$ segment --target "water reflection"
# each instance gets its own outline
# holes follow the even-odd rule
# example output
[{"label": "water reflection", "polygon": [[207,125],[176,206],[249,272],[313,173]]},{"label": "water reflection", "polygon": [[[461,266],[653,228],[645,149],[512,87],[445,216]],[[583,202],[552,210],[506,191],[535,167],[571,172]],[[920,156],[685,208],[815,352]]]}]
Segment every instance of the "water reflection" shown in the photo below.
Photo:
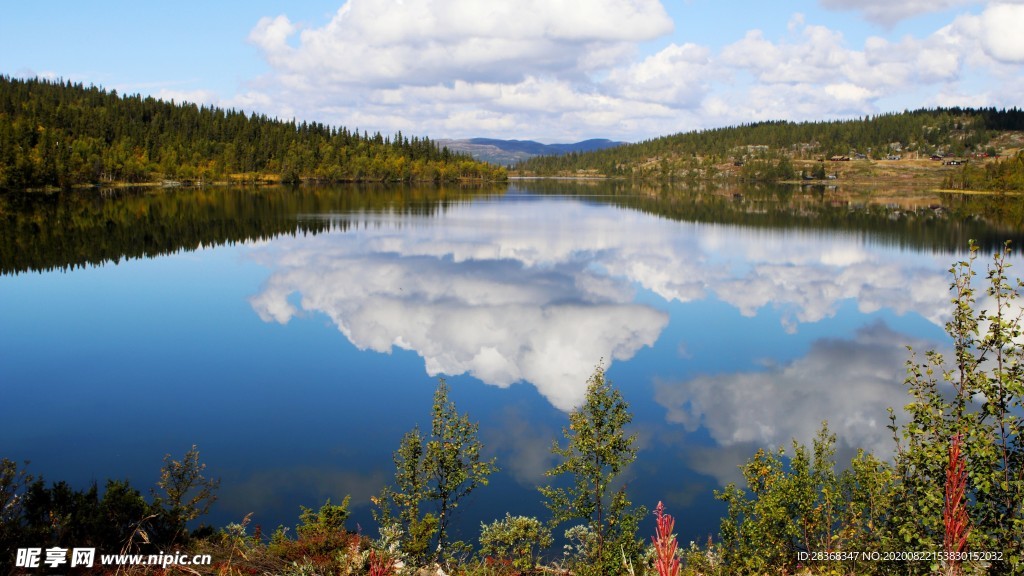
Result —
[{"label": "water reflection", "polygon": [[[825,338],[814,341],[806,355],[785,363],[766,362],[761,370],[699,376],[683,381],[661,380],[655,384],[655,398],[667,411],[667,420],[681,424],[691,432],[703,427],[719,447],[743,446],[749,458],[749,446],[770,447],[787,445],[793,437],[809,444],[824,419],[843,444],[850,449],[863,448],[882,456],[890,454],[893,448],[887,420],[887,407],[900,408],[907,401],[903,383],[907,344],[926,349],[929,343],[894,331],[882,323],[875,323],[858,329],[852,339]],[[706,471],[720,478],[726,471],[711,468]]]},{"label": "water reflection", "polygon": [[798,230],[871,237],[875,243],[950,254],[961,252],[972,237],[988,252],[1007,240],[1024,241],[1024,199],[985,195],[921,194],[893,198],[890,194],[858,195],[838,190],[817,190],[805,187],[749,187],[723,190],[637,184],[625,181],[540,181],[503,185],[414,187],[373,185],[301,188],[272,187],[244,188],[78,190],[53,193],[0,193],[0,274],[63,269],[172,254],[181,251],[300,233],[313,234],[330,231],[329,221],[300,215],[360,212],[374,214],[393,212],[426,216],[442,213],[452,204],[522,189],[532,193],[571,196],[590,203],[607,203],[674,220],[734,225],[777,232]]},{"label": "water reflection", "polygon": [[787,331],[794,332],[799,324],[812,323],[833,316],[841,301],[852,300],[863,314],[888,309],[898,314],[913,312],[940,326],[944,323],[947,299],[948,275],[932,261],[921,263],[915,255],[884,252],[856,241],[850,242],[815,234],[798,237],[748,235],[748,239],[709,238],[707,250],[729,252],[734,261],[745,263],[746,270],[720,279],[714,289],[719,298],[732,304],[745,316],[754,316],[760,309],[770,306],[780,310]]},{"label": "water reflection", "polygon": [[[398,348],[417,352],[429,375],[468,373],[489,384],[504,387],[519,381],[531,382],[557,409],[568,410],[582,402],[586,379],[599,359],[629,360],[643,347],[653,346],[669,322],[668,304],[715,300],[729,304],[745,318],[769,312],[789,334],[800,326],[832,317],[845,302],[854,302],[861,315],[885,310],[897,315],[912,313],[941,327],[946,311],[946,275],[936,259],[879,248],[857,240],[818,234],[781,234],[729,226],[690,224],[649,218],[643,214],[565,199],[525,197],[453,207],[443,218],[334,216],[333,224],[345,223],[346,233],[282,239],[255,249],[251,256],[273,272],[250,303],[262,320],[284,324],[300,313],[323,313],[358,349],[386,353]],[[866,351],[880,352],[885,346],[866,347],[873,332],[863,332],[852,341],[843,356],[872,367],[880,363]],[[755,389],[772,379],[792,380],[785,370],[766,369],[757,374]],[[836,347],[823,343],[814,348],[799,373],[822,362],[821,350]],[[853,387],[844,390],[850,394],[871,393],[883,411],[893,397]],[[727,410],[724,396],[715,402],[701,401],[707,411]],[[792,431],[757,436],[762,441],[786,440]],[[899,357],[893,366],[902,366],[902,343],[887,342]],[[679,393],[696,397],[705,380]],[[722,333],[737,325],[705,326],[706,330]],[[810,381],[793,383],[793,395],[812,385]],[[741,332],[730,336],[741,350],[746,336]],[[890,370],[881,376],[897,384],[902,380]],[[638,292],[660,298],[637,298]],[[676,409],[673,419],[684,421]]]},{"label": "water reflection", "polygon": [[[253,257],[274,269],[261,291],[250,300],[262,320],[286,323],[300,311],[324,313],[358,349],[387,353],[394,347],[417,352],[430,375],[468,373],[490,384],[505,387],[519,381],[529,381],[555,406],[566,411],[582,403],[586,381],[599,359],[626,360],[642,347],[653,345],[669,318],[664,311],[633,302],[634,290],[628,279],[607,271],[603,254],[621,254],[621,237],[608,228],[615,224],[613,214],[574,203],[522,202],[465,206],[453,211],[443,223],[399,218],[336,235],[288,239],[258,249]],[[571,229],[560,223],[573,222]]]},{"label": "water reflection", "polygon": [[[180,453],[196,442],[225,481],[215,523],[223,524],[255,511],[262,525],[293,524],[298,508],[353,494],[353,520],[371,531],[368,497],[392,477],[391,454],[405,431],[428,416],[433,375],[468,374],[491,386],[453,376],[458,405],[481,422],[481,437],[504,469],[464,519],[467,535],[505,513],[544,515],[534,487],[553,464],[549,448],[601,357],[630,403],[644,448],[628,475],[631,488],[647,506],[663,499],[680,507],[692,539],[714,528],[719,513],[710,490],[738,476],[737,467],[757,448],[810,440],[823,418],[839,433],[840,449],[890,450],[885,408],[903,406],[904,344],[927,349],[940,342],[948,308],[948,267],[966,248],[966,237],[1004,240],[1020,207],[972,213],[968,199],[896,207],[844,203],[822,194],[656,190],[605,184],[529,183],[494,190],[381,188],[283,189],[117,193],[124,197],[0,195],[0,382],[12,405],[37,407],[40,397],[63,399],[46,405],[50,424],[40,432],[37,412],[14,411],[0,425],[0,456],[31,460],[46,477],[86,484],[90,478],[129,477],[146,488],[164,453]],[[57,269],[71,272],[15,275]],[[192,403],[183,415],[178,400]]]},{"label": "water reflection", "polygon": [[397,212],[427,216],[444,211],[450,203],[489,195],[505,190],[501,185],[412,187],[406,186],[354,185],[342,187],[306,187],[210,188],[163,190],[151,189],[78,190],[50,193],[26,192],[0,192],[0,275],[23,272],[74,268],[138,258],[150,258],[245,241],[266,240],[285,234],[315,234],[329,231],[327,222],[317,219],[301,219],[298,215],[331,212]]}]

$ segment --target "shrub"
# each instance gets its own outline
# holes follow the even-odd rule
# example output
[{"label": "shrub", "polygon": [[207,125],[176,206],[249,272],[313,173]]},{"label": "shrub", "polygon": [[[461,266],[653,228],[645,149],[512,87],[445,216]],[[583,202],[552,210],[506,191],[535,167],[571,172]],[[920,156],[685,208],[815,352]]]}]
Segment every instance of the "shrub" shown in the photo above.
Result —
[{"label": "shrub", "polygon": [[945,329],[953,341],[953,366],[947,366],[943,356],[933,350],[925,354],[926,361],[918,364],[913,357],[908,363],[907,386],[912,401],[905,407],[911,418],[904,426],[891,425],[897,444],[896,472],[898,480],[892,526],[893,541],[904,549],[943,549],[946,527],[943,520],[951,440],[956,437],[966,465],[967,482],[964,491],[971,528],[965,548],[974,551],[1000,551],[1005,561],[993,563],[989,570],[993,574],[1014,573],[1024,560],[1024,436],[1020,433],[1024,420],[1024,353],[1019,295],[1024,283],[1008,280],[1010,245],[995,254],[987,272],[988,287],[983,294],[985,308],[980,310],[972,284],[978,248],[972,241],[969,258],[950,267],[953,314]]},{"label": "shrub", "polygon": [[[397,525],[401,531],[401,553],[416,565],[423,565],[431,560],[439,561],[443,552],[461,551],[466,547],[462,542],[449,544],[447,540],[448,526],[460,502],[478,487],[487,485],[489,475],[497,470],[494,459],[484,461],[481,457],[482,444],[477,437],[478,425],[470,421],[467,414],[459,414],[453,402],[449,400],[447,383],[441,379],[435,392],[430,434],[425,436],[417,427],[405,435],[393,457],[395,465],[395,487],[384,487],[380,495],[371,499],[375,506],[374,517],[382,527]],[[422,511],[428,503],[433,503],[437,513]]]},{"label": "shrub", "polygon": [[[837,475],[835,469],[835,437],[824,422],[813,444],[813,454],[794,439],[792,456],[786,461],[786,451],[780,448],[775,452],[760,450],[741,468],[748,487],[746,491],[731,483],[715,496],[728,504],[728,514],[721,524],[723,560],[730,569],[746,574],[797,570],[800,552],[877,551],[881,543],[879,529],[885,524],[890,512],[888,494],[892,486],[892,472],[889,466],[860,451],[848,469]],[[837,562],[815,562],[816,569],[851,570],[861,575],[880,569],[877,562],[855,560],[841,564]]]},{"label": "shrub", "polygon": [[157,483],[157,489],[152,490],[154,508],[159,509],[163,520],[169,525],[171,531],[167,534],[160,534],[157,538],[166,544],[188,538],[187,523],[205,515],[217,498],[215,494],[220,484],[220,479],[208,479],[203,474],[207,465],[199,462],[199,450],[194,444],[180,461],[171,459],[171,455],[166,453],[160,478]]},{"label": "shrub", "polygon": [[605,377],[603,368],[598,366],[588,382],[585,404],[569,414],[570,425],[562,430],[567,443],[565,447],[554,444],[551,451],[561,459],[560,463],[547,472],[548,476],[570,475],[573,484],[568,487],[547,486],[540,489],[552,514],[552,526],[574,520],[583,520],[587,529],[594,537],[583,549],[585,555],[581,572],[603,574],[618,573],[625,562],[636,564],[644,545],[635,538],[640,520],[647,513],[644,507],[633,508],[624,486],[613,492],[612,487],[620,475],[636,458],[635,435],[627,436],[624,428],[633,420],[627,405],[620,394]]},{"label": "shrub", "polygon": [[514,516],[507,513],[505,518],[481,527],[480,542],[481,546],[480,554],[485,557],[489,556],[499,561],[509,560],[516,569],[522,571],[532,570],[536,565],[540,551],[550,546],[553,542],[550,530],[540,521],[532,517]]}]

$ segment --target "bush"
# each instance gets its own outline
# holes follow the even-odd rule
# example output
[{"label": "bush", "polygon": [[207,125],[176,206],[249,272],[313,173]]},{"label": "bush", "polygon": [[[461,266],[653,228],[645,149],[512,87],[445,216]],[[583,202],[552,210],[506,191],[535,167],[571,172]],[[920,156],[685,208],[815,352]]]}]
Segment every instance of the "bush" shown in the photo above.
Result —
[{"label": "bush", "polygon": [[515,516],[506,513],[505,518],[481,527],[480,542],[481,546],[480,555],[486,557],[490,556],[499,561],[508,560],[516,568],[521,571],[531,570],[536,566],[540,551],[550,546],[553,542],[551,532],[543,523],[533,517]]},{"label": "bush", "polygon": [[[775,452],[760,450],[741,468],[748,487],[746,491],[731,483],[715,496],[728,504],[728,514],[721,524],[723,562],[733,570],[746,574],[796,570],[800,560],[799,552],[878,551],[881,545],[879,531],[889,516],[889,498],[893,477],[890,466],[860,451],[849,467],[838,475],[835,470],[835,437],[824,422],[813,444],[813,455],[794,439],[792,456],[786,461],[786,452],[781,448]],[[878,570],[878,562],[815,562],[816,569],[830,569],[865,574]]]},{"label": "bush", "polygon": [[[482,444],[477,436],[479,425],[470,421],[468,414],[459,414],[453,401],[449,400],[447,383],[442,379],[435,390],[430,434],[424,436],[417,427],[405,435],[393,457],[395,468],[395,486],[384,488],[380,495],[371,499],[375,505],[374,516],[380,526],[399,528],[401,554],[420,567],[430,561],[440,561],[443,553],[453,554],[463,551],[465,544],[461,542],[449,543],[447,539],[449,524],[459,505],[476,488],[487,485],[489,475],[497,470],[494,459],[481,460]],[[438,513],[423,511],[428,503],[433,503]]]},{"label": "bush", "polygon": [[562,430],[567,443],[564,448],[556,443],[551,450],[562,461],[547,472],[548,476],[570,475],[573,484],[568,487],[545,486],[539,489],[546,499],[545,505],[552,512],[552,526],[574,520],[583,520],[592,539],[582,542],[583,562],[579,573],[607,574],[619,572],[625,563],[637,564],[644,544],[636,539],[639,522],[647,513],[644,507],[633,508],[624,487],[613,492],[612,487],[622,472],[636,459],[636,435],[626,436],[625,428],[633,419],[620,393],[605,377],[603,368],[598,366],[589,380],[584,405],[570,413],[568,427]]},{"label": "bush", "polygon": [[906,549],[942,549],[945,533],[943,514],[951,441],[961,438],[967,473],[966,499],[970,530],[967,547],[971,551],[1000,551],[1006,560],[994,563],[989,569],[992,574],[1016,573],[1024,559],[1024,436],[1020,433],[1024,420],[1024,348],[1022,344],[1021,307],[1017,300],[1024,283],[1008,281],[1010,245],[994,255],[987,271],[988,288],[983,294],[985,308],[980,311],[972,283],[978,248],[972,241],[969,258],[951,267],[954,311],[946,329],[953,342],[954,366],[947,366],[942,355],[934,351],[928,352],[924,363],[909,361],[907,383],[912,401],[906,407],[911,420],[902,427],[892,426],[897,444],[895,508],[890,529],[892,542]]}]

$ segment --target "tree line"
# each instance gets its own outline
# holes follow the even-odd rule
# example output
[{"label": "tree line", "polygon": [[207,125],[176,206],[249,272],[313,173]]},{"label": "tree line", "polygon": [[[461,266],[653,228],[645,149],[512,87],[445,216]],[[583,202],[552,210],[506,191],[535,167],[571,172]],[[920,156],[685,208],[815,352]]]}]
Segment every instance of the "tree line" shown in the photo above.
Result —
[{"label": "tree line", "polygon": [[858,119],[810,122],[769,121],[668,135],[618,147],[590,152],[530,158],[516,165],[514,170],[541,175],[563,174],[592,171],[611,177],[650,177],[665,178],[694,172],[703,163],[741,162],[782,154],[795,159],[812,159],[859,153],[869,158],[880,159],[893,155],[916,153],[920,155],[947,154],[962,156],[972,153],[991,153],[991,140],[1001,132],[1024,130],[1024,111],[1014,107],[1009,109],[953,107],[888,113]]},{"label": "tree line", "polygon": [[1018,152],[1014,157],[980,165],[969,162],[965,163],[960,170],[947,176],[943,185],[948,189],[990,191],[1005,191],[1024,192],[1024,152]]},{"label": "tree line", "polygon": [[289,182],[312,180],[329,182],[410,181],[438,182],[465,179],[503,179],[504,170],[438,146],[428,138],[396,134],[390,137],[312,122],[283,121],[264,115],[183,102],[168,102],[136,94],[126,95],[79,83],[0,76],[0,189],[11,189],[167,181],[274,180]]}]

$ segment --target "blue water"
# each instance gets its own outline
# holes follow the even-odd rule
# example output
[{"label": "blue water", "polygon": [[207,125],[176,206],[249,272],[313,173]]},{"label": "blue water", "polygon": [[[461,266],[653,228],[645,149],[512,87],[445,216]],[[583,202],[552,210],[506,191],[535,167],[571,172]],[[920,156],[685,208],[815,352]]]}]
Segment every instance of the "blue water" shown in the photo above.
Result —
[{"label": "blue water", "polygon": [[942,325],[947,316],[950,256],[873,242],[871,236],[668,220],[613,205],[571,198],[511,194],[458,203],[427,217],[386,212],[303,215],[353,224],[328,233],[235,244],[69,271],[0,276],[0,379],[4,408],[0,428],[0,456],[31,461],[28,471],[80,485],[125,477],[145,493],[157,480],[164,453],[179,457],[195,443],[210,475],[221,477],[220,498],[205,521],[221,526],[249,514],[266,530],[297,523],[299,506],[315,507],[351,494],[354,524],[374,536],[369,498],[393,477],[391,453],[412,426],[428,427],[432,393],[439,377],[447,378],[457,407],[478,421],[487,456],[496,456],[501,471],[460,509],[461,536],[474,541],[479,524],[512,513],[547,517],[536,488],[554,462],[549,451],[571,409],[582,401],[588,376],[600,361],[631,406],[641,455],[625,475],[633,501],[650,507],[664,500],[685,543],[715,533],[723,509],[711,494],[727,482],[739,480],[738,466],[760,448],[810,441],[824,418],[840,438],[840,457],[861,446],[885,455],[891,448],[885,408],[904,405],[905,344],[924,349],[944,346]]}]

